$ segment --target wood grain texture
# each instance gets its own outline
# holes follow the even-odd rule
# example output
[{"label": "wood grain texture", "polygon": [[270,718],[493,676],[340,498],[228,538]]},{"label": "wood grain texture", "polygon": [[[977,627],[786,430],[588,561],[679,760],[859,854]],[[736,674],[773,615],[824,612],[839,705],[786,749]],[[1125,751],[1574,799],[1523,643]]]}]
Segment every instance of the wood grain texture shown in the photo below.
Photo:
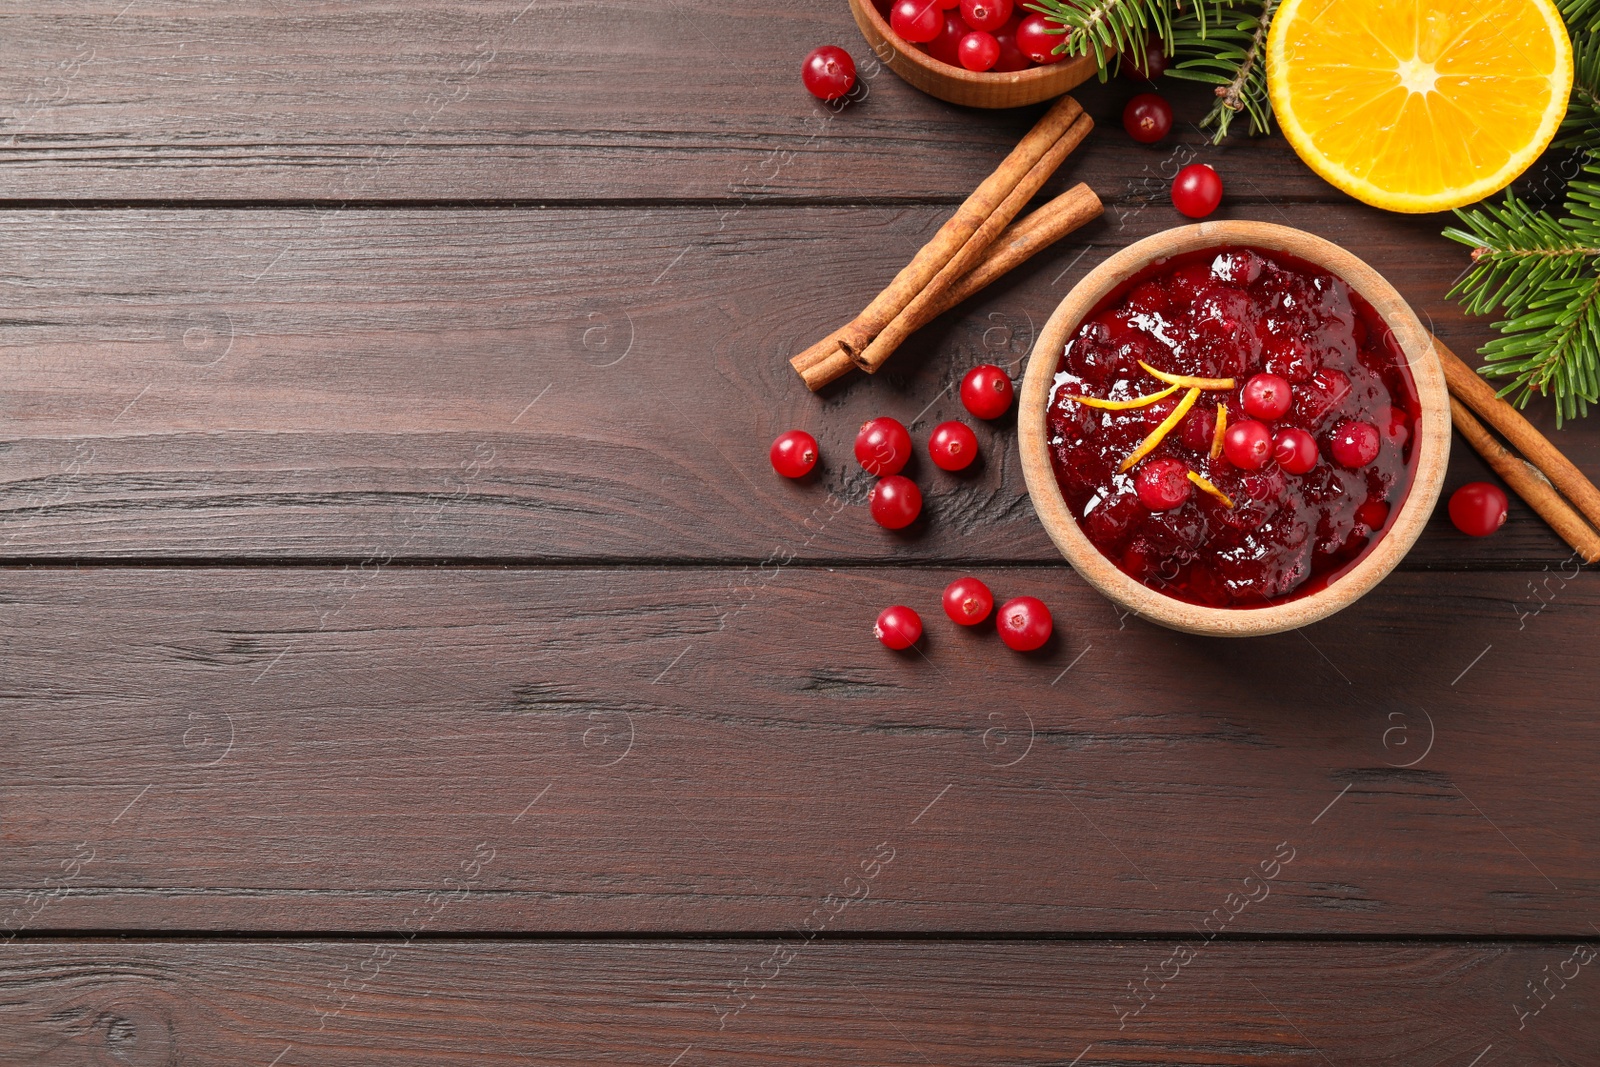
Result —
[{"label": "wood grain texture", "polygon": [[[218,5],[189,0],[136,3],[54,1],[7,12],[0,20],[0,197],[29,199],[524,200],[678,199],[740,202],[791,199],[963,198],[1001,159],[1044,107],[978,114],[926,97],[874,63],[844,0],[760,1],[734,8],[701,0],[660,4],[606,0],[492,0],[468,5],[444,2],[246,2]],[[1120,131],[1120,109],[1139,87],[1125,80],[1078,90],[1118,151],[1097,154],[1084,178],[1097,188],[1120,189],[1171,154],[1171,147],[1137,149]],[[1281,137],[1255,145],[1232,173],[1238,197],[1276,200],[1345,199],[1301,165]],[[839,43],[856,57],[862,78],[856,100],[840,112],[807,96],[798,77],[803,57],[820,43]],[[1205,88],[1173,86],[1179,105],[1178,141],[1220,160],[1193,126],[1208,105]]]},{"label": "wood grain texture", "polygon": [[[1011,654],[988,629],[959,632],[939,616],[938,593],[958,572],[929,568],[811,568],[765,567],[521,571],[417,568],[279,569],[46,568],[10,571],[5,596],[4,848],[0,855],[0,930],[402,931],[440,892],[471,891],[427,924],[438,931],[787,931],[801,927],[824,900],[865,893],[829,926],[835,931],[1191,933],[1252,888],[1245,880],[1282,847],[1294,853],[1263,900],[1226,925],[1229,933],[1589,935],[1600,889],[1593,652],[1600,637],[1600,575],[1395,574],[1355,607],[1304,631],[1246,642],[1183,636],[1119,615],[1066,568],[980,571],[999,595],[1040,594],[1056,614],[1058,634],[1040,655]],[[890,602],[917,607],[928,628],[919,653],[891,654],[871,638],[871,620]],[[881,845],[895,852],[892,870],[861,890],[860,866]]]},{"label": "wood grain texture", "polygon": [[[605,1064],[925,1064],[1078,1067],[1377,1064],[1469,1066],[1475,1062],[1586,1064],[1600,1038],[1592,944],[1518,944],[986,943],[794,942],[521,943],[489,942],[78,942],[11,945],[0,963],[7,1040],[0,1062],[35,1067],[109,1063],[148,1067],[174,1063],[430,1065]],[[1177,972],[1136,1017],[1129,984]],[[748,975],[764,976],[736,1015],[730,989]],[[1552,978],[1538,1001],[1527,989],[1560,971],[1572,979]],[[1196,954],[1182,970],[1170,961],[1177,950]]]},{"label": "wood grain texture", "polygon": [[[1016,458],[1014,421],[979,428],[984,460],[961,477],[913,464],[928,500],[927,519],[904,536],[885,535],[857,506],[818,528],[805,526],[838,499],[860,504],[870,485],[851,457],[853,433],[866,418],[890,413],[912,424],[919,443],[936,422],[964,414],[952,387],[969,366],[988,359],[1019,366],[1038,328],[1075,280],[1116,248],[1174,222],[1170,209],[1123,205],[917,334],[881,373],[812,397],[788,367],[787,358],[852,315],[946,218],[947,207],[557,210],[89,211],[0,213],[0,253],[7,304],[0,326],[6,435],[1,551],[11,557],[479,558],[520,561],[682,559],[754,561],[790,551],[807,560],[1058,560],[1031,511]],[[1467,258],[1438,239],[1433,222],[1388,219],[1378,231],[1367,208],[1308,205],[1288,220],[1353,249],[1394,280],[1436,333],[1468,352],[1487,334],[1443,295]],[[1467,540],[1439,513],[1406,564],[1413,567],[1556,566],[1569,552],[1527,509],[1516,503],[1510,524],[1492,539]],[[820,478],[795,485],[773,476],[765,452],[775,434],[798,425],[818,435],[825,456]],[[1572,423],[1556,439],[1582,469],[1600,473],[1600,426]],[[1459,447],[1445,489],[1486,474],[1481,460]],[[1274,206],[1229,211],[1230,216],[1285,221]]]}]

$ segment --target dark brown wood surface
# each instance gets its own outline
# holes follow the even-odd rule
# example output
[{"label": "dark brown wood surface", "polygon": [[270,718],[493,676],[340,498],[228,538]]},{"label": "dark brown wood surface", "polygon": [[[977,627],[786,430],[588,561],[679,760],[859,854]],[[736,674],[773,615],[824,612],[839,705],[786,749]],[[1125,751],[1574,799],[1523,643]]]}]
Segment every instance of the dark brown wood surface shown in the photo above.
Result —
[{"label": "dark brown wood surface", "polygon": [[[865,417],[893,413],[923,433],[961,410],[949,387],[978,361],[1021,367],[1037,329],[1073,283],[1118,246],[1182,221],[1164,199],[1168,176],[1191,158],[1217,165],[1229,188],[1220,216],[1288,222],[1339,241],[1377,266],[1464,357],[1492,335],[1446,296],[1468,253],[1438,236],[1447,219],[1383,215],[1314,179],[1279,137],[1210,147],[1193,127],[1206,95],[1169,85],[1181,122],[1167,146],[1138,148],[1117,129],[1131,82],[1085,86],[1078,95],[1101,127],[1045,190],[1085,181],[1107,202],[1106,217],[920,333],[879,375],[807,394],[786,358],[860,309],[1039,114],[965,112],[920,95],[870,63],[842,0],[745,3],[32,3],[0,14],[0,730],[0,1065],[934,1063],[1015,1065],[1588,1064],[1599,1044],[1598,583],[1520,502],[1496,537],[1466,539],[1439,513],[1400,571],[1348,611],[1303,631],[1240,643],[1185,637],[1121,615],[1063,566],[1029,508],[1009,421],[979,428],[983,464],[959,478],[916,464],[928,518],[904,536],[871,525],[849,443]],[[1058,636],[1029,657],[941,622],[938,591],[962,572],[1051,604]],[[800,57],[830,40],[857,54],[865,96],[835,114],[800,90]],[[794,425],[819,436],[824,469],[802,484],[773,477],[766,445]],[[929,625],[920,653],[892,654],[870,638],[872,617],[892,601],[915,605]],[[1538,405],[1530,414],[1585,471],[1600,475],[1600,422],[1555,426]],[[1446,491],[1487,471],[1457,440]]]}]

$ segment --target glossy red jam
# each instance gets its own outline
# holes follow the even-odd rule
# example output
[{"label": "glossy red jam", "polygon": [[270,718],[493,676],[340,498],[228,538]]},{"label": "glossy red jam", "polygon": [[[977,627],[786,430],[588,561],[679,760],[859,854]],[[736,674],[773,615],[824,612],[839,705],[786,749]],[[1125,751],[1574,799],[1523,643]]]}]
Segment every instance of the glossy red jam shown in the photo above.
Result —
[{"label": "glossy red jam", "polygon": [[[1414,469],[1417,396],[1402,350],[1371,306],[1336,276],[1276,251],[1229,248],[1179,256],[1154,264],[1107,296],[1068,342],[1058,367],[1047,412],[1048,441],[1058,484],[1081,529],[1105,556],[1132,577],[1177,599],[1213,607],[1260,607],[1320,590],[1354,565],[1387,530],[1409,490]],[[1140,367],[1140,361],[1157,371],[1214,380],[1195,395],[1186,414],[1133,466],[1120,470],[1187,398],[1192,382],[1145,406],[1117,409],[1088,406],[1074,396],[1122,402],[1158,393],[1170,383]],[[1283,409],[1282,382],[1288,382],[1289,404]],[[1227,427],[1216,432],[1221,406]]]}]

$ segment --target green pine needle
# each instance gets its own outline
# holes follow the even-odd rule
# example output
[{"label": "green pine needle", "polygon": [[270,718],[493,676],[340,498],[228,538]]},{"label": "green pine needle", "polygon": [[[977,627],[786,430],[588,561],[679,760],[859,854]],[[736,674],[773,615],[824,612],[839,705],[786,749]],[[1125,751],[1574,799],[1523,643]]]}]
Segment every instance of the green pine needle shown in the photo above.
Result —
[{"label": "green pine needle", "polygon": [[1031,0],[1023,6],[1042,14],[1062,28],[1063,42],[1053,51],[1070,56],[1094,54],[1102,82],[1119,63],[1121,53],[1140,49],[1148,38],[1158,38],[1170,54],[1173,39],[1172,16],[1177,4],[1168,0]]},{"label": "green pine needle", "polygon": [[1248,114],[1251,135],[1270,134],[1272,114],[1266,82],[1265,53],[1267,31],[1280,0],[1212,0],[1209,24],[1204,10],[1206,3],[1196,3],[1173,20],[1175,58],[1179,61],[1165,72],[1169,77],[1215,85],[1216,101],[1201,123],[1201,128],[1212,128],[1214,144],[1227,136],[1233,118],[1241,112]]},{"label": "green pine needle", "polygon": [[[1588,150],[1591,154],[1600,155],[1600,29],[1585,33],[1573,32],[1575,72],[1574,85],[1567,114],[1563,122],[1558,139],[1555,143],[1557,147],[1575,147]],[[1590,0],[1595,10],[1595,18],[1600,20],[1600,0]]]}]

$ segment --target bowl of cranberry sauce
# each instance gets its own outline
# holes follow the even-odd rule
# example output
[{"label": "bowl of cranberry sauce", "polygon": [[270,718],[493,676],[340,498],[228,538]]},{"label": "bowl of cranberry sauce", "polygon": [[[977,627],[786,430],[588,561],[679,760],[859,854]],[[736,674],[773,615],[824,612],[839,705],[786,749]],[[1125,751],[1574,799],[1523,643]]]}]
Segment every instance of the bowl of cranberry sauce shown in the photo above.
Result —
[{"label": "bowl of cranberry sauce", "polygon": [[1112,256],[1073,289],[1042,332],[1025,377],[1019,426],[1029,492],[1049,533],[1077,569],[1106,595],[1158,623],[1193,632],[1233,635],[1270,633],[1304,625],[1349,605],[1386,575],[1415,541],[1438,499],[1449,450],[1448,398],[1430,337],[1392,286],[1358,258],[1321,238],[1290,228],[1253,222],[1212,222],[1156,234]]}]

